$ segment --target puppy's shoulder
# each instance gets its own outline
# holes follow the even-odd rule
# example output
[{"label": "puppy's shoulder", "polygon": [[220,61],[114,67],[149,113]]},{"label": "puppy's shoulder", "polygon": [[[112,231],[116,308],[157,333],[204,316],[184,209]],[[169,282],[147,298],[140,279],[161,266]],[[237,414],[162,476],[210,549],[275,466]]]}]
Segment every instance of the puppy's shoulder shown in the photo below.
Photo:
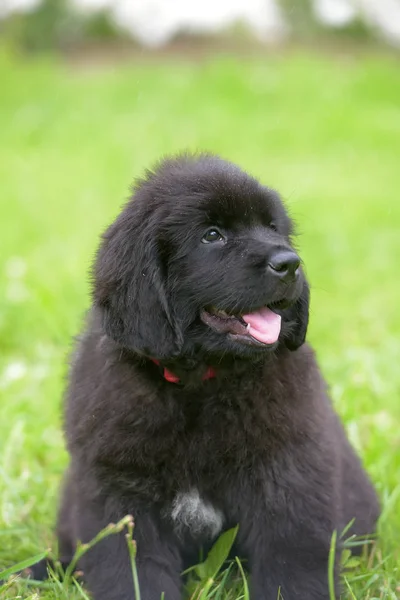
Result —
[{"label": "puppy's shoulder", "polygon": [[131,422],[135,415],[142,419],[146,413],[151,420],[153,413],[157,413],[158,398],[155,389],[149,385],[138,365],[140,359],[131,357],[127,351],[119,347],[103,332],[98,316],[93,311],[88,314],[85,328],[77,341],[75,349],[72,355],[65,401],[65,411],[67,432],[78,431],[90,434],[96,428],[105,430],[119,427],[122,422]]}]

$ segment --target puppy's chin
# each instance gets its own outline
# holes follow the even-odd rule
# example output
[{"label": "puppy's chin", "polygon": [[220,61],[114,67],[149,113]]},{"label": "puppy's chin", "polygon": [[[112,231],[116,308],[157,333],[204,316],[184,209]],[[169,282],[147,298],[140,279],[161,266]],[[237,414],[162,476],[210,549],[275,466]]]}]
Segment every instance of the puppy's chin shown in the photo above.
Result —
[{"label": "puppy's chin", "polygon": [[248,338],[239,334],[232,334],[228,332],[218,332],[208,326],[199,319],[188,334],[185,341],[184,353],[189,355],[192,354],[194,348],[200,349],[200,353],[205,361],[209,358],[209,362],[218,361],[227,358],[254,359],[259,359],[266,355],[273,353],[280,344],[279,340],[271,344],[264,344]]}]

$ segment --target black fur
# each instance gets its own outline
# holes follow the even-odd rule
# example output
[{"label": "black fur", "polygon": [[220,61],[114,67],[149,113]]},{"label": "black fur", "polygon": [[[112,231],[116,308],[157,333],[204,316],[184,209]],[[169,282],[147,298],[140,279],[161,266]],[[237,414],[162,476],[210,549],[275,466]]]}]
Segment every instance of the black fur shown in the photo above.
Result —
[{"label": "black fur", "polygon": [[[251,600],[276,600],[279,588],[284,600],[328,600],[328,557],[332,533],[356,518],[350,533],[363,534],[373,532],[379,511],[376,495],[333,410],[311,348],[304,343],[308,322],[309,288],[302,269],[291,283],[283,283],[267,266],[273,252],[291,249],[292,226],[277,193],[263,186],[235,166],[210,155],[167,159],[137,184],[131,199],[103,237],[93,270],[93,305],[71,369],[65,412],[65,429],[71,460],[63,491],[58,528],[60,556],[67,564],[79,539],[86,543],[104,526],[129,514],[134,515],[138,568],[142,600],[180,599],[182,592],[181,572],[201,548],[214,540],[204,531],[195,533],[188,527],[178,531],[170,516],[175,495],[194,489],[224,517],[224,529],[240,524],[235,550],[247,563],[251,576]],[[133,587],[124,534],[109,537],[89,551],[80,565],[95,600],[131,600]],[[202,308],[214,306],[239,314],[285,300],[287,308],[277,308],[283,323],[279,342],[271,347],[242,344],[227,334],[215,332],[199,318]],[[213,225],[223,232],[225,243],[202,244],[202,235]],[[177,385],[163,379],[164,366],[181,378]],[[202,376],[210,365],[217,376],[204,382]]]}]

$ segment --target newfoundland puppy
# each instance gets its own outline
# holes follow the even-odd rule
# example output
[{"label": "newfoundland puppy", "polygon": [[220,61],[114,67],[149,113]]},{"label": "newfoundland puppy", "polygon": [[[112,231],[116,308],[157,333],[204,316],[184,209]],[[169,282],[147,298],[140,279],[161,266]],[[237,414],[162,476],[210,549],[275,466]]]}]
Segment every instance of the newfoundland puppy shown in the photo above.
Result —
[{"label": "newfoundland puppy", "polygon": [[[278,194],[235,166],[215,156],[204,154],[166,159],[136,183],[132,198],[103,236],[93,269],[93,305],[73,359],[65,408],[65,428],[71,462],[64,484],[58,526],[60,559],[64,565],[70,561],[78,541],[88,542],[103,528],[129,514],[134,517],[138,575],[142,600],[178,600],[183,597],[181,572],[226,529],[239,525],[233,553],[245,560],[250,574],[252,600],[305,600],[328,600],[328,559],[332,536],[352,522],[349,534],[365,535],[374,531],[379,512],[377,497],[335,414],[311,347],[305,343],[309,304],[309,288],[299,257],[292,244],[293,227]],[[123,533],[106,537],[84,556],[79,567],[95,600],[130,600],[135,597],[126,539]],[[338,586],[340,545],[336,550],[335,578]]]}]

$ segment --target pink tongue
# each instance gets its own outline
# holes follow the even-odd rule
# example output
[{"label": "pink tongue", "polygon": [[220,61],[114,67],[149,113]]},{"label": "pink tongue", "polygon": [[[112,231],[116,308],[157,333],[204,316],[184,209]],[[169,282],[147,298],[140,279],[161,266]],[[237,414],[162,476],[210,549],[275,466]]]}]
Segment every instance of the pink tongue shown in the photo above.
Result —
[{"label": "pink tongue", "polygon": [[242,319],[249,325],[248,332],[252,337],[265,344],[274,344],[278,339],[281,327],[281,317],[268,308],[262,308],[261,310],[242,316]]}]

